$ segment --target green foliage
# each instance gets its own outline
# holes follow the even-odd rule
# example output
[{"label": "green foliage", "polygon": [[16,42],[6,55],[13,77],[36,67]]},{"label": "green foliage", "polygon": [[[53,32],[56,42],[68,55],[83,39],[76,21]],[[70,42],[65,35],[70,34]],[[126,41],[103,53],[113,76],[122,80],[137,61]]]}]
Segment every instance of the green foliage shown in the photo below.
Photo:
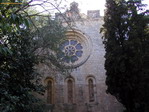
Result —
[{"label": "green foliage", "polygon": [[[44,89],[40,83],[41,76],[37,72],[36,74],[35,65],[42,61],[50,63],[50,67],[54,67],[56,68],[59,64],[57,58],[54,54],[58,51],[58,43],[60,43],[60,40],[64,38],[64,33],[65,31],[60,24],[53,20],[49,19],[49,24],[43,27],[44,24],[41,25],[34,23],[38,26],[32,31],[33,20],[26,11],[26,8],[28,8],[28,3],[24,3],[19,5],[14,5],[8,4],[0,5],[0,97],[0,112],[41,112],[40,108],[35,108],[37,103],[39,99],[35,98],[33,94],[34,92],[42,94]],[[44,52],[38,52],[41,48]],[[40,55],[45,52],[50,54],[46,54]],[[36,30],[38,32],[30,32]]]},{"label": "green foliage", "polygon": [[33,91],[39,91],[40,87],[41,88],[38,82],[37,83],[37,84],[31,82],[36,78],[37,78],[37,74],[35,73],[33,68],[35,64],[35,57],[33,53],[32,54],[30,48],[31,43],[28,34],[27,36],[28,32],[20,30],[21,34],[18,36],[17,36],[14,34],[7,35],[7,43],[2,43],[2,45],[6,47],[9,51],[8,53],[2,52],[0,54],[0,60],[1,58],[0,67],[0,83],[1,89],[0,87],[1,105],[1,109],[0,107],[1,112],[18,112],[22,111],[23,112],[30,111],[32,110],[31,106],[36,100],[31,93]]},{"label": "green foliage", "polygon": [[37,100],[32,94],[33,91],[40,92],[41,92],[41,85],[40,85],[37,80],[34,84],[33,81],[35,79],[39,79],[37,73],[34,72],[34,68],[33,68],[36,63],[36,58],[34,54],[31,51],[30,47],[32,46],[32,42],[30,37],[29,34],[30,34],[28,30],[27,30],[30,24],[28,18],[23,15],[25,14],[20,14],[22,10],[20,11],[19,12],[21,5],[0,5],[0,57],[0,97],[1,95],[0,102],[0,111],[3,112],[27,112],[34,111],[32,107],[33,103],[38,101]]},{"label": "green foliage", "polygon": [[67,29],[63,27],[58,21],[54,20],[48,19],[47,24],[41,27],[39,25],[38,30],[37,30],[33,33],[34,41],[33,40],[35,47],[34,45],[34,50],[38,56],[38,60],[40,60],[40,62],[45,64],[50,67],[53,71],[58,71],[62,73],[65,73],[69,71],[69,70],[66,69],[64,64],[63,63],[59,58],[57,54],[61,54],[62,51],[59,48],[60,43],[66,39],[66,34],[65,36],[66,30]]},{"label": "green foliage", "polygon": [[129,0],[107,0],[107,4],[106,5],[107,9],[106,14],[104,19],[105,23],[103,26],[104,36],[105,41],[104,41],[106,52],[105,59],[106,57],[105,66],[107,78],[106,79],[106,83],[108,87],[107,92],[113,95],[126,107],[126,111],[129,112],[148,112],[149,110],[148,105],[149,107],[149,96],[148,98],[149,90],[149,83],[148,85],[149,78],[148,73],[149,75],[149,44],[148,46],[149,38],[148,27],[149,19],[147,15],[147,12],[143,11],[142,10],[143,4],[141,4],[141,0],[137,1]]}]

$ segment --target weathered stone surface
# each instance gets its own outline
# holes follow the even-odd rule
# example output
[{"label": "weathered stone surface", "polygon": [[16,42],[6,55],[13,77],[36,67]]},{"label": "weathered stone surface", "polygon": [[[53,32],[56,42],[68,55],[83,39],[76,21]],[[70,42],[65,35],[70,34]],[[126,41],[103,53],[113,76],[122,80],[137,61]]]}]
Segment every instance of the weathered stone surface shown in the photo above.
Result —
[{"label": "weathered stone surface", "polygon": [[[51,71],[47,66],[39,65],[39,72],[43,74],[44,78],[43,79],[43,85],[48,77],[53,79],[53,83],[54,89],[52,90],[53,92],[53,99],[52,110],[49,110],[49,112],[122,112],[123,108],[121,104],[112,96],[106,93],[106,89],[105,78],[106,80],[104,65],[105,59],[104,57],[105,53],[104,46],[102,42],[102,34],[99,33],[103,23],[103,18],[99,15],[98,11],[89,11],[89,18],[81,20],[80,19],[73,22],[73,24],[72,28],[79,30],[84,36],[90,40],[90,45],[91,43],[89,50],[84,51],[85,55],[89,55],[89,58],[81,65],[76,69],[68,76],[61,75]],[[73,95],[73,103],[68,103],[68,88],[67,79],[71,79],[73,82],[73,91],[71,91]],[[93,87],[94,101],[90,101],[89,94],[89,88],[88,79],[92,79],[93,83]],[[46,93],[43,99],[46,101]],[[95,15],[96,13],[95,17],[90,17]],[[64,25],[68,25],[65,22]],[[87,45],[83,45],[87,47],[89,46]],[[92,52],[90,53],[87,52]]]}]

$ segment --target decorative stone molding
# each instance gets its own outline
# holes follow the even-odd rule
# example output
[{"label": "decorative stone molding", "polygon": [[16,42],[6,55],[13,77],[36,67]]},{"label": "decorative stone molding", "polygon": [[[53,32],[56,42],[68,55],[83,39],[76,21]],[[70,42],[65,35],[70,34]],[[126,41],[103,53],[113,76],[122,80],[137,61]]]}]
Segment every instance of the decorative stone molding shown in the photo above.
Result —
[{"label": "decorative stone molding", "polygon": [[66,34],[67,38],[67,39],[62,46],[61,51],[62,49],[63,55],[61,57],[62,61],[64,61],[64,64],[67,66],[65,67],[75,68],[80,66],[85,63],[90,56],[92,48],[92,44],[90,38],[85,35],[85,34],[78,30],[74,30],[76,29],[72,30],[68,30]]}]

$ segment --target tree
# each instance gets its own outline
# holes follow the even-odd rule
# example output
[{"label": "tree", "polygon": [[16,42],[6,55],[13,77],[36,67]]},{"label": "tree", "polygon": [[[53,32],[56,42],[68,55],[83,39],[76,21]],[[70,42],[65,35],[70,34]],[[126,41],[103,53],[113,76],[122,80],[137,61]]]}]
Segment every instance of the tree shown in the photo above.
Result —
[{"label": "tree", "polygon": [[[38,100],[32,93],[34,92],[41,93],[42,95],[43,89],[42,85],[40,85],[40,76],[36,71],[34,67],[34,66],[40,62],[41,62],[42,56],[38,55],[36,52],[39,48],[48,49],[50,49],[53,53],[53,51],[57,51],[57,43],[59,43],[61,38],[64,38],[64,31],[61,25],[57,23],[53,20],[49,19],[49,23],[47,28],[47,26],[40,26],[40,28],[35,25],[37,24],[33,24],[32,17],[38,15],[34,14],[33,16],[29,14],[26,10],[30,5],[31,0],[30,2],[18,5],[6,4],[0,5],[0,60],[0,111],[3,112],[35,112],[37,111],[42,112],[39,110],[34,108],[34,102],[35,104]],[[38,34],[30,31],[34,31],[36,30],[31,30],[31,26],[33,25],[37,27],[35,28],[38,32]],[[41,34],[42,30],[42,29],[46,29],[47,31],[46,37]],[[48,61],[52,63],[52,58]],[[59,61],[54,58],[54,62]],[[52,53],[49,57],[53,56],[53,54]],[[15,2],[12,0],[10,0],[10,2]],[[46,46],[45,47],[45,42],[47,42]],[[53,38],[54,37],[60,37],[58,38]],[[58,65],[53,65],[56,66]]]},{"label": "tree", "polygon": [[36,55],[40,61],[40,62],[45,64],[50,67],[53,71],[58,71],[62,73],[67,73],[65,72],[70,70],[66,69],[64,64],[62,60],[60,59],[58,54],[62,54],[60,53],[62,52],[59,47],[60,43],[66,39],[66,35],[65,37],[66,32],[66,28],[62,26],[63,25],[59,22],[55,20],[51,20],[50,18],[46,21],[46,25],[38,27],[38,30],[37,30],[31,34],[33,34],[33,38],[36,37],[33,42],[35,46],[33,48],[33,52],[36,52]]},{"label": "tree", "polygon": [[107,0],[106,6],[107,8],[104,19],[105,23],[103,26],[104,36],[104,41],[106,53],[105,56],[106,59],[105,64],[106,73],[107,77],[106,79],[106,83],[108,87],[107,92],[115,96],[118,100],[120,102],[125,106],[127,112],[145,112],[149,111],[149,101],[148,97],[149,91],[149,84],[147,83],[149,80],[149,75],[148,77],[149,71],[148,72],[149,66],[149,50],[148,52],[149,47],[147,43],[148,43],[149,39],[149,33],[147,32],[149,20],[148,16],[146,11],[143,11],[143,6],[144,6],[141,2],[141,0],[133,1],[135,0]]}]

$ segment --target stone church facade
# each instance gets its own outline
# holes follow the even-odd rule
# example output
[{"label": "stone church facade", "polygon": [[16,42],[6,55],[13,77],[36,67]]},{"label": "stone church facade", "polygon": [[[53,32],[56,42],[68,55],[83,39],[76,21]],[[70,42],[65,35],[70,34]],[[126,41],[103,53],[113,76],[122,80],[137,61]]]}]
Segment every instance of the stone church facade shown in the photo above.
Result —
[{"label": "stone church facade", "polygon": [[[47,108],[49,105],[50,109],[46,112],[122,112],[122,105],[118,103],[118,101],[112,96],[106,93],[106,89],[105,80],[106,79],[104,65],[105,60],[104,57],[105,53],[104,46],[102,42],[102,34],[99,33],[101,27],[103,23],[103,17],[100,16],[99,10],[88,11],[87,15],[80,15],[78,8],[78,3],[73,2],[69,10],[62,14],[56,14],[56,19],[63,22],[63,25],[68,27],[69,29],[66,34],[67,35],[67,39],[61,46],[63,53],[60,58],[65,62],[66,65],[75,69],[71,73],[67,75],[55,74],[50,71],[47,66],[40,66],[40,71],[44,71],[43,74],[44,78],[43,79],[43,84],[48,86],[45,94],[43,98],[46,102]],[[65,58],[69,55],[69,59]],[[63,18],[64,15],[67,18]]]}]

